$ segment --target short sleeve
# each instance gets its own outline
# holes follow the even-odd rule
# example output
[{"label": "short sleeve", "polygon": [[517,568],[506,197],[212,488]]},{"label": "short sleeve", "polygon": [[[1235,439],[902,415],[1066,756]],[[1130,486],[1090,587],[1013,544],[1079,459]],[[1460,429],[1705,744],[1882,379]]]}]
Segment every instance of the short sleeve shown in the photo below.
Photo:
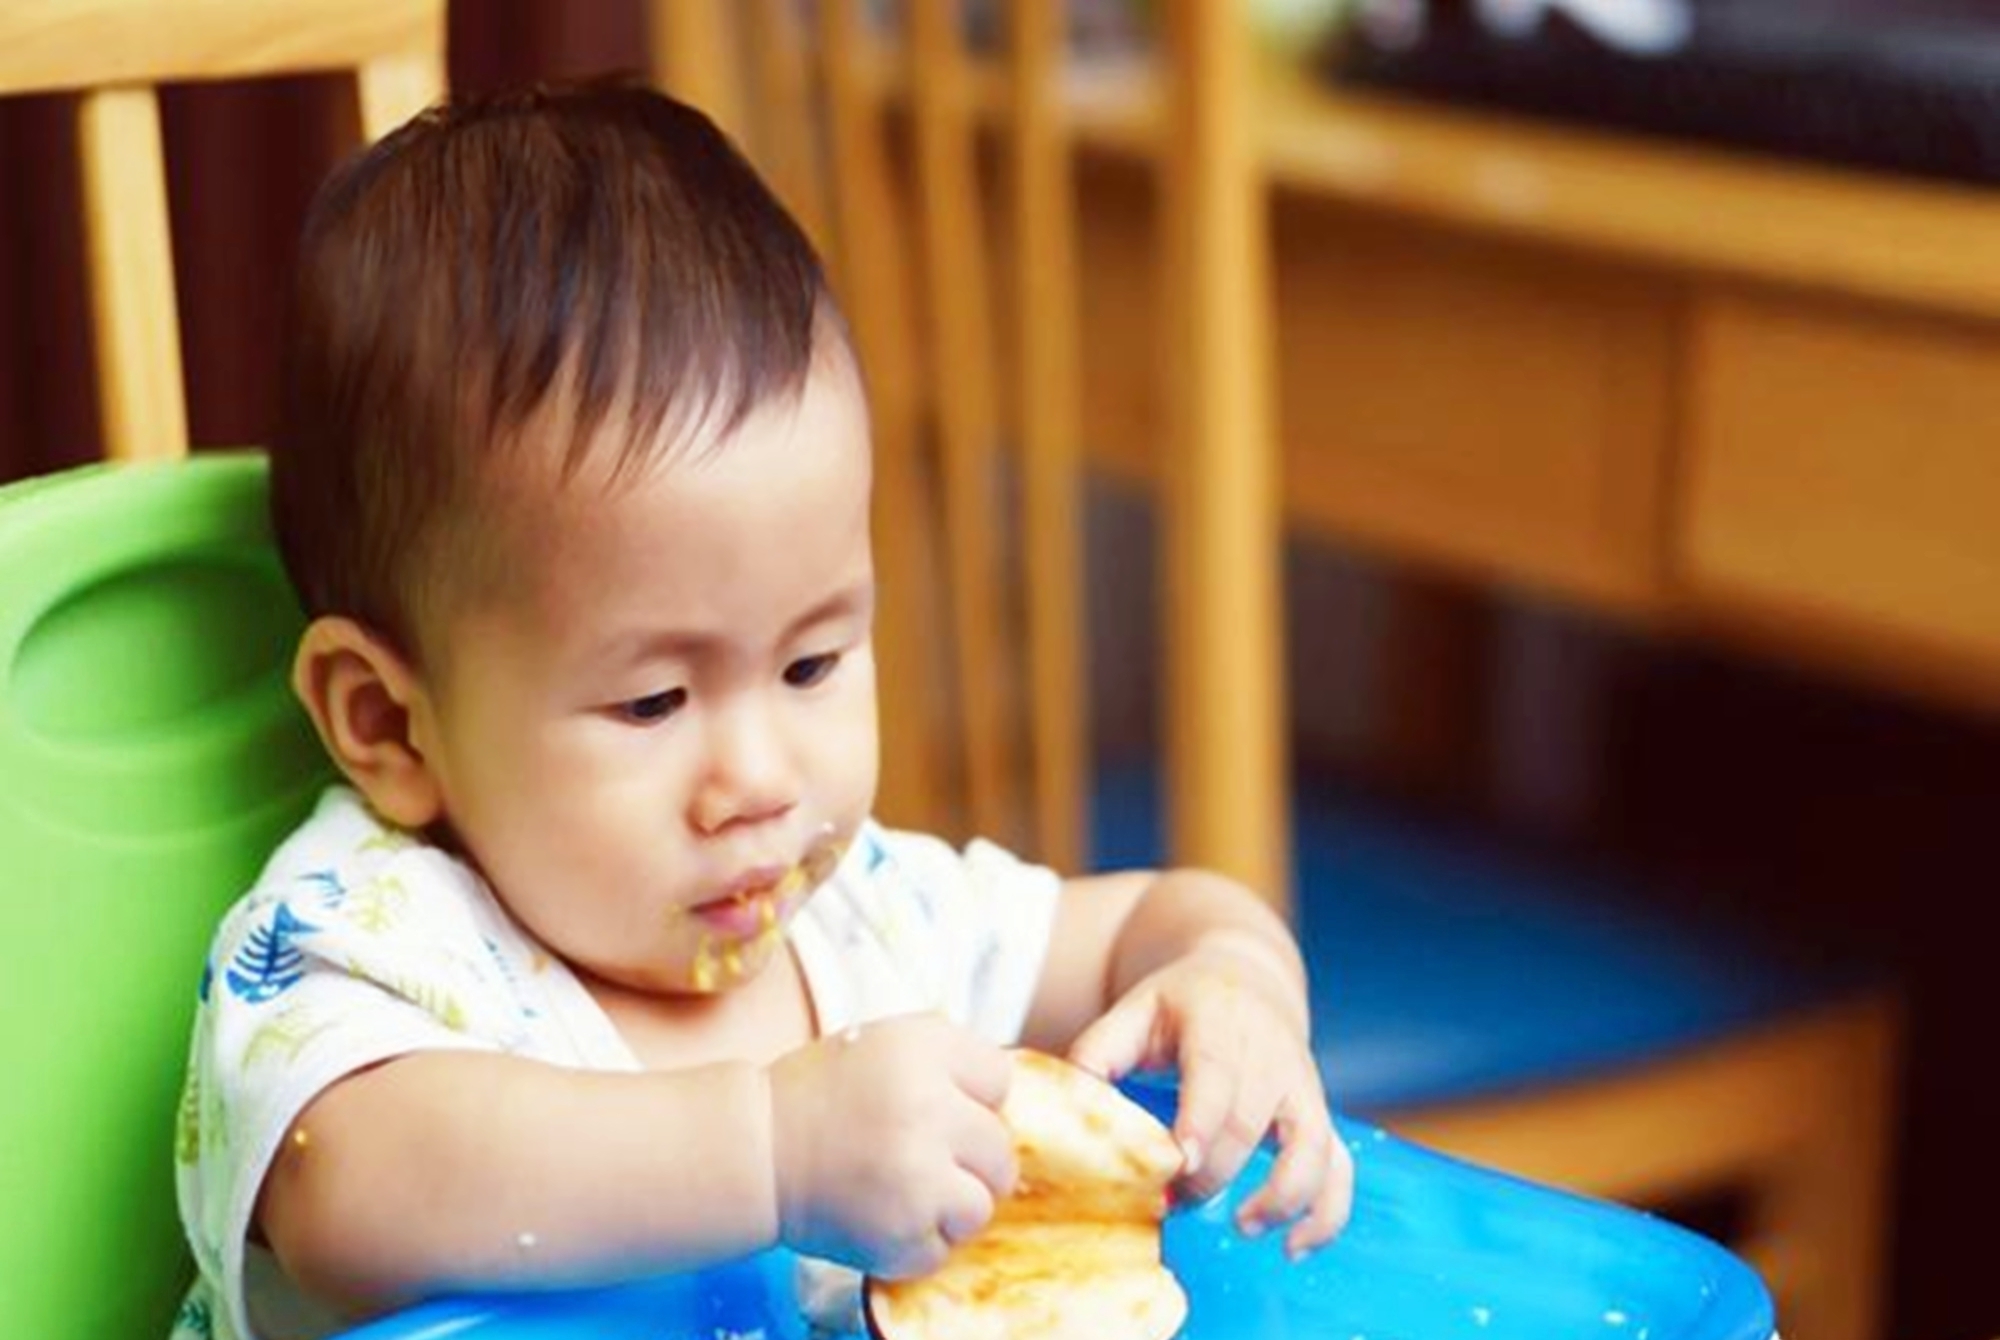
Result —
[{"label": "short sleeve", "polygon": [[[252,1335],[245,1299],[246,1243],[257,1196],[278,1144],[304,1107],[330,1084],[370,1064],[419,1050],[502,1050],[517,1045],[525,1030],[501,955],[481,924],[475,875],[444,854],[372,825],[350,833],[337,821],[321,825],[305,850],[327,862],[286,860],[301,850],[289,843],[257,889],[234,907],[214,938],[199,986],[199,1006],[175,1143],[182,1217],[203,1278],[214,1289],[217,1335]],[[381,846],[356,851],[349,837]]]},{"label": "short sleeve", "polygon": [[961,851],[934,837],[866,825],[839,869],[809,904],[792,931],[823,1033],[899,1013],[933,1009],[1002,1045],[1018,1041],[1040,981],[1063,883],[1055,871],[1023,861],[994,844],[977,840]]}]

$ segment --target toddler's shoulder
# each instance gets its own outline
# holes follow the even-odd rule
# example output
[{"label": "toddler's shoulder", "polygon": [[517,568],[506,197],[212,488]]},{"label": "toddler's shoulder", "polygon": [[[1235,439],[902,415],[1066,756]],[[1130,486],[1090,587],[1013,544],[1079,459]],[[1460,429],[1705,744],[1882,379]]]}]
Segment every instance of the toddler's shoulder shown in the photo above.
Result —
[{"label": "toddler's shoulder", "polygon": [[423,907],[431,917],[477,898],[479,879],[463,862],[424,839],[387,823],[351,788],[335,784],[323,792],[312,813],[279,844],[252,885],[226,912],[218,929],[219,942],[239,938],[247,926],[267,924],[274,915],[304,924],[361,919],[379,931],[393,929],[413,907]]},{"label": "toddler's shoulder", "polygon": [[932,922],[966,917],[983,924],[994,906],[1042,901],[1055,896],[1062,882],[1054,872],[1019,857],[993,842],[977,839],[961,847],[933,834],[891,828],[871,819],[860,831],[832,881],[843,897],[859,905],[881,909],[901,908],[918,911]]},{"label": "toddler's shoulder", "polygon": [[342,1018],[363,1047],[379,1036],[406,1036],[416,1015],[427,1040],[436,1041],[432,1026],[508,1048],[525,1047],[547,991],[532,978],[536,957],[474,869],[439,846],[384,822],[348,787],[332,787],[307,819],[277,848],[253,887],[228,910],[210,941],[199,992],[202,1027],[240,1042],[265,1025],[267,1015],[311,1009],[317,1016]]}]

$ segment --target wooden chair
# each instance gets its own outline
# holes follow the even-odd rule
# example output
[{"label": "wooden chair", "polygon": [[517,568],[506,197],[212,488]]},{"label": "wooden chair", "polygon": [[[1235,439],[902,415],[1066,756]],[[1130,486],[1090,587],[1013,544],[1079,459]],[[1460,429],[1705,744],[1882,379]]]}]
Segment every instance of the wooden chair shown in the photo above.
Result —
[{"label": "wooden chair", "polygon": [[[1392,1103],[1336,1091],[1336,1101],[1367,1111],[1418,1142],[1530,1178],[1631,1203],[1665,1206],[1724,1192],[1742,1196],[1746,1211],[1737,1247],[1761,1268],[1779,1302],[1779,1325],[1796,1336],[1858,1340],[1878,1335],[1884,1320],[1900,1024],[1896,997],[1888,990],[1849,988],[1661,1054],[1635,1053],[1545,1082],[1530,1073],[1447,1099],[1401,1094]],[[1170,160],[1186,160],[1167,176],[1168,275],[1189,274],[1191,309],[1176,325],[1213,372],[1185,379],[1196,406],[1179,417],[1218,455],[1207,471],[1181,465],[1211,490],[1232,470],[1251,499],[1211,500],[1205,519],[1187,502],[1177,553],[1192,562],[1201,542],[1216,589],[1185,588],[1177,661],[1237,635],[1270,643],[1258,653],[1220,654],[1172,705],[1175,717],[1202,717],[1205,704],[1236,702],[1257,720],[1202,741],[1203,768],[1247,771],[1265,783],[1244,788],[1263,805],[1280,793],[1281,750],[1262,743],[1278,733],[1284,698],[1259,685],[1279,676],[1277,615],[1243,624],[1224,573],[1273,560],[1282,520],[1269,499],[1276,442],[1263,397],[1273,378],[1264,333],[1274,329],[1263,184],[1256,161],[1255,61],[1231,7],[1192,1],[1173,6],[1169,105],[1181,109],[1164,142]],[[1184,802],[1172,813],[1177,852],[1226,856],[1270,825],[1255,813],[1225,812],[1230,831],[1181,842],[1198,818]],[[1337,987],[1316,1015],[1332,1024],[1341,1009]],[[1253,609],[1277,603],[1252,581]],[[1438,944],[1440,970],[1448,972],[1449,945]],[[1260,745],[1231,755],[1239,735]],[[1181,441],[1182,453],[1200,455],[1202,446]]]},{"label": "wooden chair", "polygon": [[0,97],[36,93],[75,94],[99,407],[107,456],[118,461],[184,457],[189,446],[157,86],[164,83],[352,71],[362,133],[372,140],[442,94],[444,0],[201,0],[180,6],[156,0],[19,0],[0,8]]},{"label": "wooden chair", "polygon": [[[803,24],[799,5],[753,0],[724,21],[713,0],[655,0],[656,65],[667,85],[729,122],[825,250],[869,377],[877,440],[878,562],[884,601],[878,652],[897,705],[884,715],[883,811],[891,820],[953,833],[1003,836],[1062,866],[1082,861],[1088,822],[1087,702],[1082,681],[1081,543],[1082,481],[1076,376],[1077,302],[1068,133],[1062,102],[1062,6],[1038,0],[1001,7],[1015,76],[998,87],[964,48],[953,5],[913,3],[902,35],[874,31],[857,0],[825,0]],[[1002,163],[982,155],[983,122],[995,113],[1009,125]],[[1009,185],[1005,218],[990,217],[988,181],[997,172]],[[1011,255],[1002,287],[992,246],[1003,231]],[[746,85],[718,87],[716,69],[738,71]]]},{"label": "wooden chair", "polygon": [[[908,0],[902,32],[877,31],[860,0],[828,0],[804,7],[781,0],[650,0],[654,67],[665,85],[730,127],[824,248],[871,382],[878,461],[878,560],[886,617],[878,653],[897,708],[884,714],[883,812],[892,820],[954,833],[1005,836],[1061,868],[1085,860],[1092,788],[1083,609],[1083,487],[1074,129],[1063,0],[1009,0],[997,60],[969,52],[951,0]],[[1161,118],[1162,284],[1172,318],[1160,344],[1162,419],[1180,427],[1160,450],[1171,750],[1167,768],[1177,858],[1234,874],[1282,907],[1289,896],[1277,502],[1265,321],[1241,284],[1266,266],[1257,166],[1237,125],[1249,88],[1238,19],[1225,6],[1173,3],[1168,75],[1130,109],[1136,123]]]},{"label": "wooden chair", "polygon": [[[1059,3],[1014,0],[998,58],[969,56],[946,3],[908,0],[902,36],[865,32],[849,2],[826,0],[816,34],[782,30],[791,6],[752,5],[759,31],[734,33],[751,88],[733,101],[751,149],[794,200],[831,202],[818,217],[875,384],[884,464],[883,567],[898,612],[883,671],[899,707],[922,697],[928,637],[952,643],[953,703],[921,717],[948,745],[906,735],[885,758],[885,777],[916,767],[924,784],[890,795],[899,818],[1029,837],[1042,855],[1066,863],[1083,850],[1092,796],[1080,617],[1078,287],[1073,161],[1080,97],[1065,79]],[[1289,888],[1278,507],[1265,180],[1258,158],[1256,60],[1235,7],[1187,0],[1166,5],[1157,80],[1122,110],[1094,109],[1098,138],[1141,144],[1155,175],[1160,222],[1157,302],[1165,320],[1157,420],[1175,427],[1157,460],[1169,696],[1166,789],[1175,857],[1233,872],[1285,904]],[[1791,1334],[1857,1340],[1876,1334],[1882,1311],[1897,1028],[1893,998],[1860,991],[1662,1048],[1483,1077],[1479,1085],[1335,1093],[1336,1099],[1441,1150],[1593,1194],[1660,1207],[1731,1191],[1747,1206],[1738,1246],[1768,1274]],[[1320,1010],[1336,1077],[1344,1046],[1367,1049],[1335,986]],[[1021,538],[1008,546],[996,530],[1002,460],[1019,472]],[[1332,839],[1316,817],[1297,838],[1308,856]],[[825,111],[822,141],[797,131],[812,106]],[[657,30],[667,34],[682,3],[657,0]],[[912,592],[908,577],[938,570],[942,589]]]},{"label": "wooden chair", "polygon": [[[17,0],[0,8],[0,96],[54,92],[74,99],[102,437],[114,467],[86,467],[0,489],[0,656],[8,695],[0,705],[0,841],[11,876],[0,911],[11,1055],[37,1075],[0,1105],[8,1169],[0,1226],[0,1273],[10,1326],[53,1340],[164,1334],[191,1273],[174,1206],[172,1165],[177,1094],[202,950],[215,918],[310,801],[326,767],[284,684],[298,617],[269,543],[259,459],[190,452],[156,85],[305,73],[352,72],[362,133],[378,136],[441,95],[444,85],[444,0]],[[58,938],[75,933],[102,943],[86,953],[59,954]]]}]

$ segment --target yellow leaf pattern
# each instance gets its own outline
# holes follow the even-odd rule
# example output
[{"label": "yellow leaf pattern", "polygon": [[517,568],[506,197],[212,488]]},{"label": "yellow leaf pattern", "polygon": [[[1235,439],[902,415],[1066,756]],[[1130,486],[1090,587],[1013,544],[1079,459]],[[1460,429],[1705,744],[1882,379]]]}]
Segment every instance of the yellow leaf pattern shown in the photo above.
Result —
[{"label": "yellow leaf pattern", "polygon": [[182,1091],[177,1116],[175,1152],[177,1161],[184,1165],[193,1165],[198,1161],[200,1150],[201,1124],[199,1112],[202,1097],[198,1070],[190,1069]]},{"label": "yellow leaf pattern", "polygon": [[248,1069],[274,1058],[289,1064],[294,1063],[312,1041],[335,1026],[334,1021],[319,1017],[306,1004],[292,1004],[277,1012],[257,1030],[244,1051],[243,1064]]},{"label": "yellow leaf pattern", "polygon": [[423,1009],[451,1029],[460,1032],[466,1031],[467,1019],[464,1009],[454,995],[447,989],[434,983],[404,979],[397,982],[394,987],[397,993]]},{"label": "yellow leaf pattern", "polygon": [[221,1086],[203,1086],[199,1096],[198,1138],[202,1141],[205,1152],[212,1156],[226,1154],[232,1143]]},{"label": "yellow leaf pattern", "polygon": [[370,880],[350,896],[346,905],[346,914],[353,925],[359,929],[374,934],[380,934],[394,929],[401,920],[410,899],[409,891],[400,878],[394,875],[383,875]]},{"label": "yellow leaf pattern", "polygon": [[369,981],[416,1006],[455,1031],[464,1032],[467,1028],[467,1015],[456,995],[447,986],[402,974],[387,974],[373,970],[365,963],[350,957],[346,965],[349,975]]},{"label": "yellow leaf pattern", "polygon": [[417,845],[417,839],[403,830],[382,826],[361,842],[355,849],[358,854],[377,852],[395,853]]}]

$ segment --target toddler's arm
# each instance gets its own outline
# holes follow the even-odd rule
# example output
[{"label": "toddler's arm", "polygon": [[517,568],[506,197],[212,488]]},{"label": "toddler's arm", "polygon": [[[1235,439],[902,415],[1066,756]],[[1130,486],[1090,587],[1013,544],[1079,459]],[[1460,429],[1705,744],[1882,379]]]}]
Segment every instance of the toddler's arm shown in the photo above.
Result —
[{"label": "toddler's arm", "polygon": [[314,1295],[365,1314],[408,1303],[428,1293],[475,1286],[579,1282],[673,1261],[702,1262],[757,1249],[778,1239],[768,1076],[750,1064],[719,1065],[671,1073],[591,1073],[490,1053],[418,1052],[375,1066],[332,1085],[305,1108],[264,1179],[257,1222],[289,1274]]},{"label": "toddler's arm", "polygon": [[890,1275],[934,1268],[949,1244],[979,1229],[1014,1181],[1013,1154],[997,1112],[1011,1072],[1005,1053],[938,1019],[913,1016],[809,1046],[766,1068],[745,1063],[646,1073],[588,1072],[484,1053],[424,1052],[385,1063],[337,1082],[306,1107],[264,1182],[257,1221],[287,1270],[309,1292],[367,1314],[448,1290],[580,1283],[707,1263],[783,1242]]}]

